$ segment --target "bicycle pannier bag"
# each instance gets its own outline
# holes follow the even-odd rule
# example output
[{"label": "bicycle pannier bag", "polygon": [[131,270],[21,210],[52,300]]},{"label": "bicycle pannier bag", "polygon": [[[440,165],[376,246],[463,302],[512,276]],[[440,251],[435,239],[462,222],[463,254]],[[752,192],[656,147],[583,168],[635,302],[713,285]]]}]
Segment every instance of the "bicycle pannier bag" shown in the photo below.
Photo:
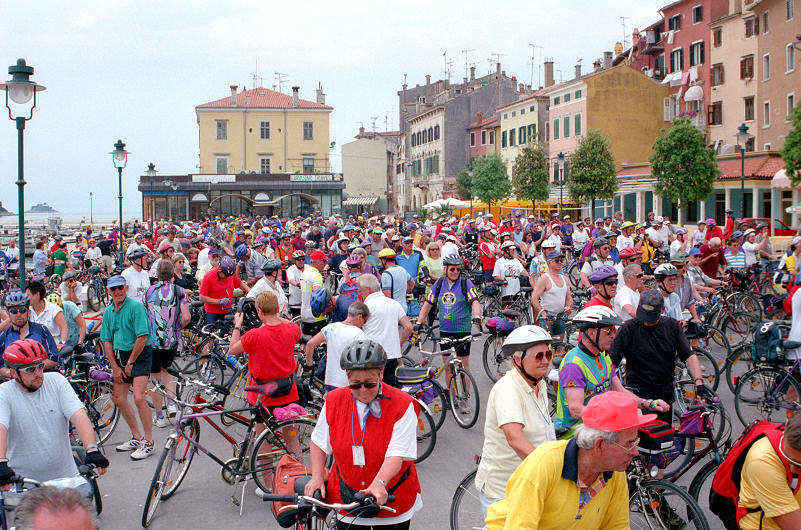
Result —
[{"label": "bicycle pannier bag", "polygon": [[[275,469],[272,486],[272,493],[280,495],[290,495],[296,493],[295,486],[295,481],[303,477],[311,476],[311,467],[306,467],[289,454],[284,454],[279,461]],[[298,516],[298,509],[280,511],[282,507],[289,505],[291,503],[281,502],[271,502],[271,510],[279,525],[283,528],[288,528],[292,526],[297,522]],[[327,469],[325,474],[327,477]]]},{"label": "bicycle pannier bag", "polygon": [[755,328],[751,345],[752,362],[778,362],[780,358],[782,339],[781,333],[778,327],[773,321],[766,321]]}]

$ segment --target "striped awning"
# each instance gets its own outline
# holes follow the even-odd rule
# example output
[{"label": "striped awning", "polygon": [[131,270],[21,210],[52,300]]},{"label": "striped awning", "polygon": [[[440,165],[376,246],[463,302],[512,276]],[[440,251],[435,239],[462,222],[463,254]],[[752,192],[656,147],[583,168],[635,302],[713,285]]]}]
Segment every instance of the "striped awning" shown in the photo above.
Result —
[{"label": "striped awning", "polygon": [[374,205],[378,201],[379,197],[375,196],[369,197],[350,197],[342,202],[342,206],[369,206]]}]

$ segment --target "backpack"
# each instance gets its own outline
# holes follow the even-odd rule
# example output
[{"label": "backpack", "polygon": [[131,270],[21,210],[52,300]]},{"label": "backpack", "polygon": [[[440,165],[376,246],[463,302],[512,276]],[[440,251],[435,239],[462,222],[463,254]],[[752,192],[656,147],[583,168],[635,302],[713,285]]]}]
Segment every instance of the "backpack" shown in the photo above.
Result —
[{"label": "backpack", "polygon": [[752,361],[757,362],[778,362],[780,359],[781,346],[783,341],[781,332],[774,321],[765,321],[755,327],[751,347],[751,353]]},{"label": "backpack", "polygon": [[[171,283],[169,294],[164,297],[161,293],[161,285],[154,284],[148,288],[143,298],[143,302],[147,311],[151,332],[151,338],[157,339],[159,343],[158,347],[164,349],[174,348],[179,344],[181,336],[180,326],[181,314],[180,306],[185,297],[185,293],[182,288]],[[156,297],[152,301],[151,297]]]},{"label": "backpack", "polygon": [[[730,450],[724,460],[716,470],[709,496],[710,509],[723,523],[728,530],[737,530],[739,526],[739,520],[746,514],[762,510],[758,508],[750,509],[738,507],[742,470],[748,451],[753,444],[764,436],[768,438],[786,468],[788,485],[792,487],[793,477],[788,464],[782,456],[778,448],[784,432],[784,425],[761,420],[749,425]],[[793,492],[794,496],[799,489],[797,484]]]},{"label": "backpack", "polygon": [[593,252],[593,245],[596,238],[589,238],[587,242],[586,242],[578,259],[578,264],[582,265],[592,256]]},{"label": "backpack", "polygon": [[344,321],[347,317],[347,312],[349,307],[353,302],[360,301],[360,298],[358,292],[358,285],[353,278],[348,278],[341,286],[340,292],[337,298],[336,308],[332,317],[332,322],[339,322]]},{"label": "backpack", "polygon": [[[444,276],[437,280],[432,288],[432,292],[434,300],[434,307],[437,303],[443,286],[444,280]],[[463,294],[466,298],[468,293],[467,280],[464,276],[460,276],[461,288]],[[434,310],[434,308],[431,309]]]}]

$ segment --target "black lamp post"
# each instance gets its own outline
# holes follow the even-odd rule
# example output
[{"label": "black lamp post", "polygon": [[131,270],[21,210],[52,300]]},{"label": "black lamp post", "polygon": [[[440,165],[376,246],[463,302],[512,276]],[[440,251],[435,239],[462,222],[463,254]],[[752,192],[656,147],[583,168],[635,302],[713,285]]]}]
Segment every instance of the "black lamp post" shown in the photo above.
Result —
[{"label": "black lamp post", "polygon": [[740,148],[741,158],[741,215],[740,219],[745,219],[745,205],[744,182],[745,175],[744,164],[744,155],[747,142],[754,136],[748,133],[749,127],[743,122],[738,128],[738,132],[735,136],[737,139],[737,143]]},{"label": "black lamp post", "polygon": [[151,233],[154,233],[155,209],[155,203],[153,193],[153,188],[155,177],[157,173],[155,166],[152,162],[147,165],[146,175],[149,177],[150,183],[150,218],[151,216],[150,223],[151,227],[150,228]]},{"label": "black lamp post", "polygon": [[470,214],[471,220],[473,217],[473,200],[472,185],[473,169],[471,165],[468,169],[469,182],[470,204]]},{"label": "black lamp post", "polygon": [[560,188],[559,211],[559,218],[562,219],[563,213],[563,186],[566,180],[567,164],[564,153],[560,151],[557,156],[557,164],[555,170],[555,176],[557,177]]},{"label": "black lamp post", "polygon": [[15,121],[18,134],[18,178],[16,182],[18,189],[18,212],[19,269],[20,288],[24,290],[26,273],[25,260],[24,202],[24,151],[23,146],[25,122],[31,119],[33,110],[36,105],[36,93],[45,90],[44,86],[38,84],[30,79],[34,72],[34,68],[26,65],[25,59],[20,58],[15,65],[9,66],[8,71],[12,79],[0,85],[0,89],[4,90],[6,94],[6,105],[10,120]]},{"label": "black lamp post", "polygon": [[122,192],[122,173],[123,169],[127,164],[127,157],[129,152],[125,150],[125,145],[120,138],[114,145],[115,149],[108,154],[112,154],[114,166],[118,169],[119,189],[119,194],[118,198],[119,202],[119,232],[118,236],[119,254],[119,264],[123,264],[123,228],[122,205],[122,201],[123,197]]}]

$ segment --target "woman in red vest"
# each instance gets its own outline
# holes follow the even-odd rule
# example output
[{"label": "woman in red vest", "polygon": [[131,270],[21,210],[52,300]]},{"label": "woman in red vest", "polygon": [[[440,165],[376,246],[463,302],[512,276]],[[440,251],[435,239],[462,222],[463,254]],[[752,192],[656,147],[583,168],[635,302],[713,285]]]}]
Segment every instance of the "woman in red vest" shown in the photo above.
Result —
[{"label": "woman in red vest", "polygon": [[[396,511],[381,510],[376,513],[338,512],[338,529],[365,530],[369,529],[392,530],[407,530],[413,514],[422,508],[421,492],[414,462],[417,450],[416,436],[418,405],[409,395],[391,386],[381,384],[387,355],[379,343],[369,340],[358,340],[347,347],[340,358],[340,365],[346,372],[350,386],[330,391],[313,432],[311,447],[312,477],[305,489],[306,495],[312,495],[318,489],[329,503],[350,503],[354,493],[361,492],[374,497],[378,506],[385,505]],[[328,478],[327,489],[323,479],[325,462],[328,454],[334,454],[334,463]],[[395,501],[387,503],[388,495],[394,495]]]}]

